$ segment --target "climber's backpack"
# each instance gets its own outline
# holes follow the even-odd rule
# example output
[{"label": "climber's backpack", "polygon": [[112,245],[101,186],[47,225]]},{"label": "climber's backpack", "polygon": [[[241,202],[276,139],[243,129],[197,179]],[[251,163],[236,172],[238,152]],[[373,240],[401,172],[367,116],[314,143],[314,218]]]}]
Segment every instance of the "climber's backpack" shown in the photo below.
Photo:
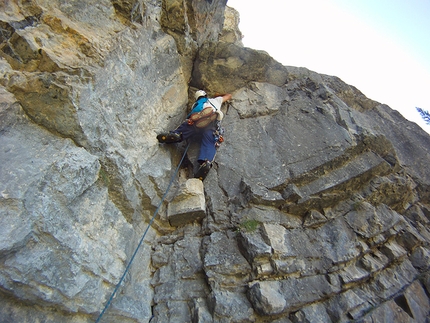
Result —
[{"label": "climber's backpack", "polygon": [[207,126],[212,122],[216,120],[217,116],[215,112],[213,107],[209,107],[203,108],[205,103],[208,102],[208,98],[202,97],[197,100],[194,104],[192,110],[188,116],[188,124],[193,125],[199,128],[203,128]]}]

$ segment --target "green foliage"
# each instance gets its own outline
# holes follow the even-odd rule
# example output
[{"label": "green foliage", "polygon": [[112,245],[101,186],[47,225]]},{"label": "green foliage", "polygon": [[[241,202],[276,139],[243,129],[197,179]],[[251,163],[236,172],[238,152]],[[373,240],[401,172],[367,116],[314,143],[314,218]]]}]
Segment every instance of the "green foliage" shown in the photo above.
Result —
[{"label": "green foliage", "polygon": [[250,219],[252,220],[246,220],[240,224],[240,228],[246,231],[247,232],[254,232],[258,227],[260,223],[259,221]]},{"label": "green foliage", "polygon": [[110,182],[110,180],[107,173],[102,166],[99,171],[99,178],[101,178],[106,186],[109,186]]}]

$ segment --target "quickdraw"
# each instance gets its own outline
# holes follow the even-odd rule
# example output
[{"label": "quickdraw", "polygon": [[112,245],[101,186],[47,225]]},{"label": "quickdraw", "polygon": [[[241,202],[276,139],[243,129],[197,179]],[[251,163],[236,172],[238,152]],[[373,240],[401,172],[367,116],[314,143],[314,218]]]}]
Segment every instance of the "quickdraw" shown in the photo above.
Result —
[{"label": "quickdraw", "polygon": [[214,135],[215,143],[216,148],[220,147],[220,144],[224,142],[224,138],[223,136],[224,132],[224,128],[221,127],[219,123],[217,125],[217,130],[214,131]]}]

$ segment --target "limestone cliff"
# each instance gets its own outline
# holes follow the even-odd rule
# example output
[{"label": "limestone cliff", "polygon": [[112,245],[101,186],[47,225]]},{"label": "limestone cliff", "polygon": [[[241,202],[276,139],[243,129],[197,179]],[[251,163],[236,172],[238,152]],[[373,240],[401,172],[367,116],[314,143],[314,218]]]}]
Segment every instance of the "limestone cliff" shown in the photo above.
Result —
[{"label": "limestone cliff", "polygon": [[[0,3],[0,211],[0,322],[94,322],[113,292],[166,189],[186,146],[182,145],[162,146],[155,139],[157,134],[175,127],[185,116],[195,90],[202,87],[210,94],[232,92],[233,100],[224,107],[226,140],[219,149],[214,167],[202,184],[189,182],[196,148],[194,144],[138,253],[124,281],[100,322],[381,322],[427,322],[429,317],[430,268],[430,136],[387,106],[365,97],[359,90],[336,77],[318,74],[306,69],[281,65],[266,53],[242,46],[237,13],[226,6],[226,0],[31,0]],[[182,200],[191,197],[200,210],[171,220],[168,212],[178,213],[177,196]]]}]

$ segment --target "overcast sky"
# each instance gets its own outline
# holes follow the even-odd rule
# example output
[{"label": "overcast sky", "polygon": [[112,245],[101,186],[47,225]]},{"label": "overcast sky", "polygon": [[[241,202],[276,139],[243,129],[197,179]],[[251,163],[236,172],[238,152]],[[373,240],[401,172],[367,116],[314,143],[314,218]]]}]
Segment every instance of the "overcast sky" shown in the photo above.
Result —
[{"label": "overcast sky", "polygon": [[319,73],[337,76],[347,83],[356,87],[369,98],[388,105],[401,113],[408,119],[418,124],[430,134],[430,126],[426,125],[416,110],[416,106],[430,112],[430,0],[269,0],[228,0],[227,5],[239,11],[241,21],[239,27],[244,36],[243,42],[246,47],[264,50],[284,65],[305,67]]}]

